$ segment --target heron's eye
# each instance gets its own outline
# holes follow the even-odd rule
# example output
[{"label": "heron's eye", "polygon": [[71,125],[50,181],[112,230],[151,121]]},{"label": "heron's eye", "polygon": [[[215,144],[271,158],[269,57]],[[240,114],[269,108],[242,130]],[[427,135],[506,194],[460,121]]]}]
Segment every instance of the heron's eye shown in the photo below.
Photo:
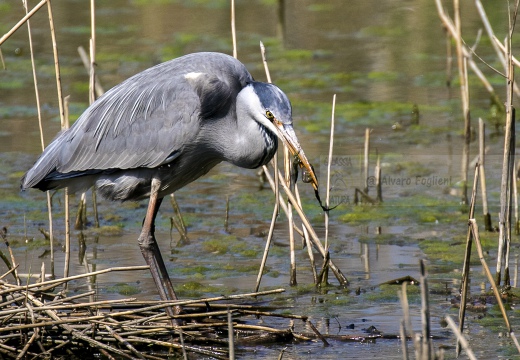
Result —
[{"label": "heron's eye", "polygon": [[266,110],[266,114],[265,112],[267,118],[272,121],[273,121],[275,117],[274,117],[273,113],[268,110]]}]

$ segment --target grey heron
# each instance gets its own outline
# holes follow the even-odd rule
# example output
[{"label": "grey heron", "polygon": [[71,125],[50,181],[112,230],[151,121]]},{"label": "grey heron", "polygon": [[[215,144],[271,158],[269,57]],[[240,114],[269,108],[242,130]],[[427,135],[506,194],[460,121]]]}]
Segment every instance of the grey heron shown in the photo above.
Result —
[{"label": "grey heron", "polygon": [[49,144],[36,162],[21,180],[21,189],[37,188],[43,191],[67,187],[72,191],[85,190],[92,186],[106,199],[124,201],[150,199],[138,242],[143,256],[150,269],[162,300],[177,300],[176,296],[154,235],[155,229],[154,222],[163,197],[174,192],[203,175],[220,162],[225,161],[244,168],[256,168],[268,163],[276,152],[279,139],[285,144],[309,175],[316,191],[318,184],[315,174],[300,145],[293,129],[291,104],[284,92],[274,85],[255,81],[242,63],[228,55],[208,52],[191,54],[154,66],[135,75],[111,89],[93,103],[68,130],[62,132]]}]

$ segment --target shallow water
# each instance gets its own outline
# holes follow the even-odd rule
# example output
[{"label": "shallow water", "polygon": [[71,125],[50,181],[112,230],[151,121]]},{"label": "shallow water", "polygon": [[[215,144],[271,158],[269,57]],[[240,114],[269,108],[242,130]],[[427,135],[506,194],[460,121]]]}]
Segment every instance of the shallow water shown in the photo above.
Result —
[{"label": "shallow water", "polygon": [[[320,331],[332,334],[360,334],[371,325],[386,334],[397,334],[402,313],[396,292],[389,298],[376,285],[404,276],[419,278],[418,260],[427,257],[431,288],[432,324],[436,347],[447,345],[446,358],[454,358],[453,337],[439,323],[446,314],[457,316],[449,301],[458,292],[462,263],[423,252],[425,241],[441,240],[454,245],[465,240],[465,214],[461,211],[459,189],[462,140],[458,87],[445,88],[445,41],[433,1],[332,1],[328,2],[285,0],[285,26],[279,24],[276,5],[270,1],[237,1],[238,55],[258,80],[265,79],[258,48],[260,39],[266,44],[272,78],[286,91],[293,103],[295,128],[307,155],[318,169],[324,193],[332,94],[337,94],[334,164],[332,168],[332,203],[344,203],[331,213],[330,242],[332,258],[352,284],[348,289],[339,289],[333,276],[328,293],[314,292],[307,251],[297,244],[298,288],[289,287],[289,249],[284,215],[280,218],[261,288],[287,288],[275,301],[297,314],[309,314]],[[241,169],[222,163],[203,178],[175,194],[188,226],[190,244],[177,247],[178,233],[170,231],[171,205],[165,200],[158,221],[158,238],[171,275],[182,297],[208,296],[252,291],[271,216],[273,195],[265,186],[261,190],[256,171]],[[105,89],[156,63],[193,51],[231,51],[228,1],[97,1],[97,72]],[[38,272],[43,261],[49,270],[48,246],[37,228],[48,227],[44,194],[32,190],[20,195],[17,182],[40,151],[26,31],[23,27],[1,47],[8,70],[0,73],[1,225],[7,227],[21,274]],[[99,201],[101,232],[89,228],[84,234],[88,270],[144,264],[136,242],[146,204],[115,204]],[[89,33],[88,3],[80,0],[54,3],[64,94],[71,94],[71,115],[74,120],[87,105],[88,77],[75,52],[79,45],[87,46]],[[31,19],[37,59],[46,144],[59,131],[51,46],[46,14],[40,13]],[[400,343],[395,339],[362,344],[335,342],[328,349],[317,343],[287,345],[283,358],[402,358]],[[485,117],[488,125],[488,193],[490,197],[490,213],[497,214],[501,159],[501,136],[496,136],[486,94],[476,79],[471,79],[472,115]],[[135,297],[142,299],[157,298],[149,273],[117,273],[99,276],[95,285],[100,299]],[[362,168],[363,138],[366,127],[371,127],[371,168],[375,166],[377,152],[381,157],[384,203],[378,207],[354,207],[354,187],[364,187]],[[479,324],[476,314],[469,314],[467,331],[472,347],[479,358],[508,358],[512,352],[511,342]],[[320,236],[324,234],[323,217],[309,185],[299,183],[303,204]],[[0,4],[0,33],[6,32],[24,13],[19,5]],[[480,25],[471,4],[463,4],[464,32],[472,39]],[[61,244],[64,237],[61,193],[54,196],[56,240]],[[285,345],[244,350],[244,358],[274,358]],[[79,259],[80,233],[72,234],[72,275],[87,271]],[[411,297],[414,330],[420,331],[419,299]],[[481,292],[483,276],[476,260],[472,292]],[[491,19],[502,32],[503,9],[489,9]],[[411,126],[413,105],[419,106],[421,126]],[[63,266],[63,254],[57,245],[55,268],[59,275]],[[74,291],[87,290],[86,282],[71,284]],[[484,41],[480,48],[484,57],[493,58]],[[490,247],[488,263],[493,268],[496,250]],[[122,293],[120,284],[128,284],[133,294]],[[226,230],[226,198],[231,206]],[[498,339],[496,346],[486,346],[488,338]],[[502,95],[503,85],[496,80],[497,91]],[[472,159],[478,146],[472,143]],[[91,207],[87,218],[93,222]],[[448,295],[439,294],[447,287]]]}]

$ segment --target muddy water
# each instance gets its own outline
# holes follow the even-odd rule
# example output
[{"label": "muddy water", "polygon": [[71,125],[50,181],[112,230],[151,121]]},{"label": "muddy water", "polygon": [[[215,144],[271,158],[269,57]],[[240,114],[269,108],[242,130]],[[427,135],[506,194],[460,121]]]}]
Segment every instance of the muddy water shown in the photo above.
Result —
[{"label": "muddy water", "polygon": [[[404,276],[418,277],[418,259],[427,258],[430,272],[433,334],[440,338],[434,346],[447,345],[446,357],[453,357],[453,338],[439,323],[446,314],[456,315],[449,302],[457,291],[461,261],[442,257],[439,250],[429,250],[425,243],[442,240],[458,251],[465,235],[465,212],[461,211],[459,189],[462,140],[458,88],[446,89],[445,42],[433,1],[316,1],[286,0],[283,23],[274,1],[237,1],[238,55],[258,80],[265,79],[258,49],[260,39],[266,44],[272,78],[287,92],[293,103],[296,130],[307,154],[320,172],[323,191],[332,94],[337,94],[335,154],[332,170],[332,203],[343,203],[331,213],[330,244],[333,260],[352,283],[349,289],[339,289],[333,277],[328,293],[314,292],[306,248],[297,247],[298,287],[290,289],[287,228],[281,215],[262,288],[284,287],[288,291],[277,299],[277,304],[298,314],[310,314],[321,332],[358,335],[371,325],[386,334],[398,334],[401,311],[396,291],[383,292],[376,285]],[[166,200],[158,220],[158,236],[169,271],[182,297],[195,297],[252,290],[272,211],[272,193],[259,183],[256,172],[221,163],[205,177],[176,193],[188,227],[190,243],[177,247],[178,234],[170,229],[171,206]],[[97,1],[97,71],[103,86],[107,89],[139,71],[164,60],[195,51],[231,52],[228,1]],[[22,28],[1,47],[8,69],[0,74],[0,151],[2,155],[0,212],[3,226],[7,226],[21,273],[37,273],[43,263],[50,269],[49,247],[37,229],[48,227],[44,195],[36,191],[18,193],[18,179],[35,159],[40,150],[26,29]],[[72,233],[72,275],[98,269],[110,267],[144,264],[136,242],[146,203],[117,205],[99,201],[101,229]],[[88,47],[89,27],[88,2],[78,0],[54,3],[64,94],[71,95],[71,117],[75,120],[87,105],[88,77],[77,55],[77,46]],[[46,143],[59,131],[51,46],[46,14],[38,14],[31,21],[37,61]],[[387,340],[369,344],[335,343],[329,349],[315,343],[290,345],[284,353],[285,359],[313,358],[401,358],[400,342]],[[497,214],[501,138],[495,134],[487,97],[478,82],[472,80],[471,96],[474,116],[484,116],[488,125],[488,191],[490,195],[490,213]],[[100,275],[95,285],[100,299],[128,297],[157,298],[148,272]],[[361,168],[365,128],[371,128],[371,168],[376,164],[376,152],[381,155],[384,205],[354,207],[354,188],[365,186]],[[488,330],[471,315],[467,332],[479,358],[507,357],[512,348],[509,340],[498,337],[503,328]],[[304,205],[320,236],[324,233],[323,216],[308,185],[300,184]],[[61,193],[54,196],[57,249],[55,268],[60,275],[64,257],[60,247],[64,237]],[[4,33],[24,14],[20,5],[0,3],[0,33]],[[472,40],[480,24],[471,4],[463,4],[464,30]],[[244,353],[249,358],[274,358],[282,348],[275,346]],[[419,299],[412,294],[413,328],[420,330]],[[481,292],[481,269],[475,261],[473,292]],[[495,25],[505,24],[503,10],[488,9]],[[415,103],[419,109],[420,126],[411,126]],[[488,338],[499,338],[496,346],[482,346]],[[75,291],[87,290],[85,282],[72,284]],[[490,247],[489,264],[495,263],[495,247]],[[490,57],[491,51],[483,44],[481,56]],[[231,206],[226,229],[226,198]],[[501,95],[504,89],[497,79],[497,90]],[[93,213],[89,207],[88,221],[93,222]],[[476,144],[472,143],[472,157],[476,155]],[[78,258],[84,249],[84,261]]]}]

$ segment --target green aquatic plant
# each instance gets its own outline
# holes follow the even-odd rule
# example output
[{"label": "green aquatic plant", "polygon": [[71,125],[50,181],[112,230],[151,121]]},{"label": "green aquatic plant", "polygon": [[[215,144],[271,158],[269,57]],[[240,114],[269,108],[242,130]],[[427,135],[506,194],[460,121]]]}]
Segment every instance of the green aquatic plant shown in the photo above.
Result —
[{"label": "green aquatic plant", "polygon": [[138,285],[133,285],[129,283],[118,283],[107,287],[106,290],[109,293],[117,293],[124,296],[129,296],[133,295],[138,294],[141,292]]},{"label": "green aquatic plant", "polygon": [[[365,300],[375,302],[399,302],[398,291],[402,287],[393,285],[383,284],[373,289],[368,291],[361,296]],[[411,285],[406,287],[407,291],[407,295],[409,303],[420,303],[421,295],[421,291],[419,286]]]}]

